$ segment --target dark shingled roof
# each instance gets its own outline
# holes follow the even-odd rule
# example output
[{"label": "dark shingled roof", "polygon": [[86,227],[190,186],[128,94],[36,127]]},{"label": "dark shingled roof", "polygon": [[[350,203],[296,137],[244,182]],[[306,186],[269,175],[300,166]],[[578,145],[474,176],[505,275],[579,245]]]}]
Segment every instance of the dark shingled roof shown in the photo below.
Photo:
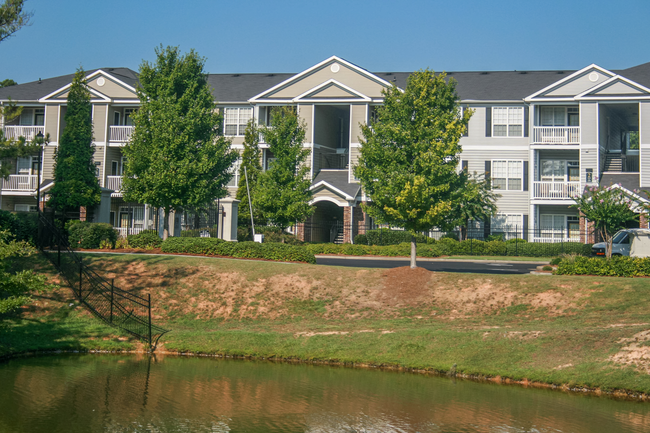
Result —
[{"label": "dark shingled roof", "polygon": [[600,185],[605,186],[619,184],[623,187],[631,191],[639,189],[640,185],[640,173],[635,173],[622,172],[618,173],[602,173],[600,181]]},{"label": "dark shingled roof", "polygon": [[[565,71],[503,71],[447,72],[448,76],[457,80],[457,92],[462,100],[492,101],[503,100],[520,100],[575,72],[571,70]],[[245,102],[249,99],[294,76],[292,73],[265,73],[261,74],[209,74],[208,81],[216,101],[225,103],[236,102]],[[62,87],[71,82],[73,74],[62,76],[0,89],[0,101],[9,97],[15,100],[36,100]],[[650,88],[650,62],[626,69],[611,71]],[[101,68],[106,72],[134,87],[137,85],[137,73],[127,68]],[[373,74],[400,87],[405,88],[410,72],[379,72]],[[87,72],[93,73],[96,69]]]},{"label": "dark shingled roof", "polygon": [[359,183],[348,183],[348,170],[329,170],[325,169],[320,171],[311,184],[316,184],[323,181],[340,190],[352,197],[356,197],[359,192],[361,187]]}]

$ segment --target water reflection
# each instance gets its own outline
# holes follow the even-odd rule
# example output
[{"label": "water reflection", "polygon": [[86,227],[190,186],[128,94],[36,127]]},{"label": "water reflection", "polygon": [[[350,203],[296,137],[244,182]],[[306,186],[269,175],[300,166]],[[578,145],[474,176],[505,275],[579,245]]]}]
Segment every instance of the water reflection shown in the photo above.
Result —
[{"label": "water reflection", "polygon": [[195,358],[79,355],[43,357],[15,360],[0,365],[0,432],[226,432],[230,431],[263,432],[451,432],[640,432],[650,430],[650,405],[592,397],[574,396],[547,390],[530,390],[508,386],[487,385],[411,374],[302,365]]}]

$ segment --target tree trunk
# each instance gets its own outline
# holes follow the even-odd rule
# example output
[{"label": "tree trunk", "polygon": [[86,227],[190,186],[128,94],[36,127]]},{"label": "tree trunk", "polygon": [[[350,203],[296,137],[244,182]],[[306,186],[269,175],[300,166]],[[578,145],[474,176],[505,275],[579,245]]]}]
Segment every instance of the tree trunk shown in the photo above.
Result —
[{"label": "tree trunk", "polygon": [[169,238],[169,214],[170,213],[169,209],[165,208],[164,211],[163,235],[163,241]]},{"label": "tree trunk", "polygon": [[411,269],[415,269],[417,267],[416,262],[416,237],[412,234],[411,241],[411,250],[410,263],[410,267]]}]

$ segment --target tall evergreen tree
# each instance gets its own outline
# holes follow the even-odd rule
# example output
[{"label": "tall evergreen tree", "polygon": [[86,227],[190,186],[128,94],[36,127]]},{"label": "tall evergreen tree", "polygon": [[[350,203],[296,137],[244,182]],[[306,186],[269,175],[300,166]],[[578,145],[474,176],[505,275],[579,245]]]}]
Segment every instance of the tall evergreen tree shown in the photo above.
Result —
[{"label": "tall evergreen tree", "polygon": [[[241,162],[239,172],[239,180],[236,198],[240,200],[238,217],[240,225],[248,226],[251,222],[250,208],[249,204],[248,189],[250,189],[251,199],[254,193],[259,175],[262,171],[261,162],[261,151],[259,147],[259,137],[260,131],[256,124],[254,119],[250,119],[246,128],[244,140],[244,149],[241,155]],[[253,209],[253,221],[257,224],[262,223],[262,214],[256,206]],[[246,175],[248,179],[248,188],[247,190]]]},{"label": "tall evergreen tree", "polygon": [[273,112],[270,127],[261,127],[262,135],[275,159],[265,172],[260,173],[256,187],[254,198],[254,204],[270,222],[284,229],[296,222],[302,222],[314,212],[314,208],[307,203],[313,198],[310,189],[311,181],[306,160],[310,153],[310,149],[303,148],[305,136],[305,126],[300,121],[294,108],[287,106]]},{"label": "tall evergreen tree", "polygon": [[161,48],[156,49],[156,63],[143,62],[140,67],[138,95],[142,105],[133,117],[135,127],[130,142],[122,149],[127,161],[124,173],[123,188],[125,200],[146,203],[165,210],[163,239],[168,237],[170,211],[182,208],[199,209],[226,195],[225,187],[233,175],[229,171],[238,154],[230,149],[230,141],[220,134],[222,120],[207,82],[207,76],[203,69],[206,60],[193,51],[182,55],[178,47]]},{"label": "tall evergreen tree", "polygon": [[68,94],[65,118],[66,125],[61,136],[55,157],[54,180],[54,185],[50,192],[50,198],[48,204],[57,211],[77,211],[81,207],[91,208],[100,203],[101,196],[93,162],[94,148],[93,140],[92,107],[90,100],[90,93],[85,82],[85,73],[80,68],[75,74]]},{"label": "tall evergreen tree", "polygon": [[377,120],[371,125],[362,126],[363,137],[359,162],[354,173],[360,180],[366,194],[371,199],[362,206],[377,222],[403,228],[411,233],[411,268],[416,267],[416,241],[415,234],[443,224],[452,207],[455,194],[463,185],[463,177],[457,174],[458,156],[461,150],[459,142],[472,113],[468,110],[460,117],[454,79],[446,80],[445,74],[436,75],[432,70],[414,72],[409,78],[404,92],[395,86],[384,90],[384,105],[377,108]]}]

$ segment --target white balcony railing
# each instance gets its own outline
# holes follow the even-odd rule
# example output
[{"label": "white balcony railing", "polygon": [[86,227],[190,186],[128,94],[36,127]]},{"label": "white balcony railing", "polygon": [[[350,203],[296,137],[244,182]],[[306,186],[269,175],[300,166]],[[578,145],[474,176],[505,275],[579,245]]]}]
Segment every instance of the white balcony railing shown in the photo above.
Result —
[{"label": "white balcony railing", "polygon": [[576,230],[571,230],[569,231],[561,229],[536,229],[533,237],[531,241],[539,243],[548,243],[571,242],[580,242],[580,232]]},{"label": "white balcony railing", "polygon": [[109,141],[114,142],[127,142],[130,138],[133,132],[134,126],[109,126]]},{"label": "white balcony railing", "polygon": [[533,129],[533,144],[580,144],[580,126],[558,127],[534,126]]},{"label": "white balcony railing", "polygon": [[107,176],[107,181],[106,188],[113,190],[115,195],[121,195],[122,181],[123,177],[121,176]]},{"label": "white balcony railing", "polygon": [[533,181],[533,199],[547,199],[551,200],[556,199],[573,199],[581,194],[581,186],[580,182],[564,182],[542,181]]},{"label": "white balcony railing", "polygon": [[4,127],[4,136],[9,139],[16,139],[22,136],[28,141],[32,141],[39,133],[44,134],[44,126],[30,126],[12,125],[8,125]]},{"label": "white balcony railing", "polygon": [[2,179],[2,191],[35,191],[37,188],[37,175],[9,175],[8,179]]}]

